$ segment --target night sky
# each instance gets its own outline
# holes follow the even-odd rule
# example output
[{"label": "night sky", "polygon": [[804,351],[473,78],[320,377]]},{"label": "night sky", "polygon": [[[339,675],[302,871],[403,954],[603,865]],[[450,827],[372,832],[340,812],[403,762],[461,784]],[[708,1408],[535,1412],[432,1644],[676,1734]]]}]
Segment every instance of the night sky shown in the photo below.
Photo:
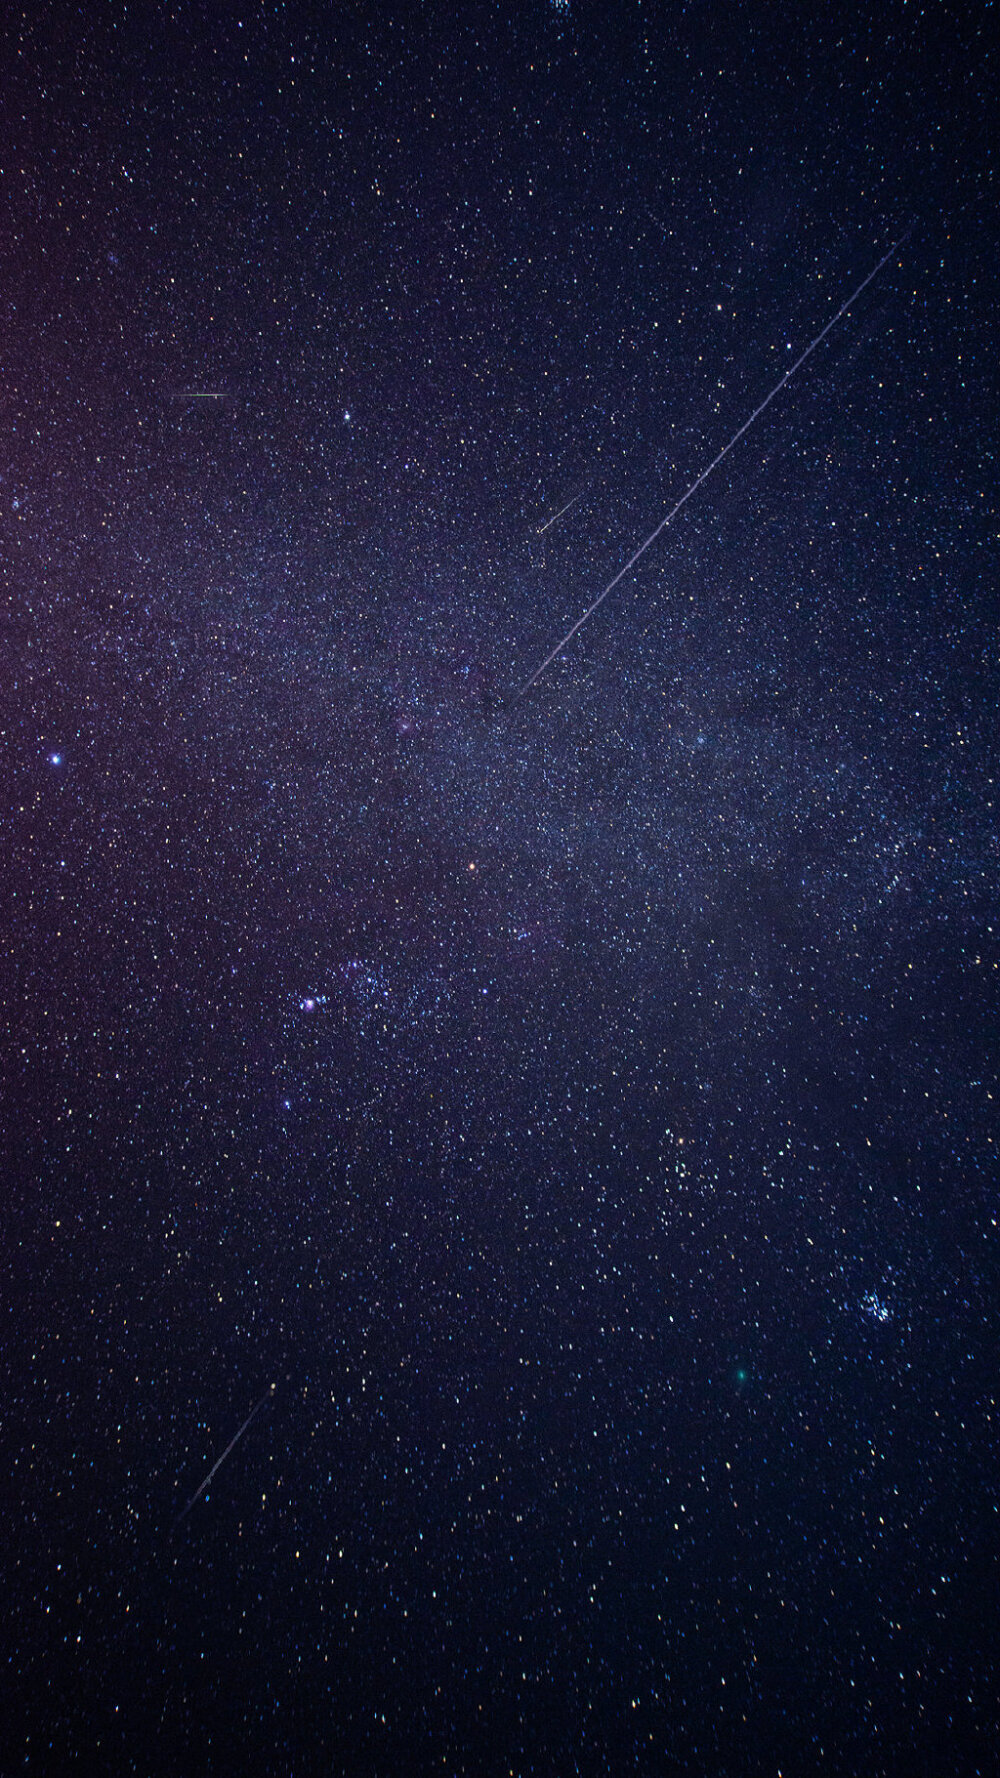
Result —
[{"label": "night sky", "polygon": [[[0,1345],[3,1441],[0,1768],[4,1773],[494,1778],[577,1775],[994,1774],[998,1691],[998,972],[995,82],[992,7],[622,3],[156,6],[11,8],[2,29],[0,595]],[[887,251],[911,227],[874,281],[535,686],[518,695],[538,665]]]}]

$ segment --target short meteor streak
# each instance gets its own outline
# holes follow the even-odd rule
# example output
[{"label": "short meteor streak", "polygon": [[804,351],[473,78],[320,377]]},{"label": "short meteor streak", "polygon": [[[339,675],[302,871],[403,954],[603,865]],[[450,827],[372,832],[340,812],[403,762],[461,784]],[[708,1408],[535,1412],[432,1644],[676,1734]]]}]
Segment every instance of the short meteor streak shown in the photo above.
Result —
[{"label": "short meteor streak", "polygon": [[538,529],[538,535],[543,534],[573,507],[582,496],[583,490],[582,490],[574,497],[548,521]]},{"label": "short meteor streak", "polygon": [[915,225],[909,229],[898,239],[873,269],[846,299],[833,317],[815,337],[709,465],[697,478],[566,634],[549,653],[529,679],[515,695],[515,702],[520,700],[537,681],[618,584],[676,516],[691,497],[709,477],[841,319],[852,305],[904,243]]},{"label": "short meteor streak", "polygon": [[269,1388],[255,1405],[235,1435],[215,1463],[202,1483],[175,1520],[172,1529],[176,1530],[208,1488],[217,1472],[245,1433],[261,1408],[273,1395],[276,1385],[272,1383]]}]

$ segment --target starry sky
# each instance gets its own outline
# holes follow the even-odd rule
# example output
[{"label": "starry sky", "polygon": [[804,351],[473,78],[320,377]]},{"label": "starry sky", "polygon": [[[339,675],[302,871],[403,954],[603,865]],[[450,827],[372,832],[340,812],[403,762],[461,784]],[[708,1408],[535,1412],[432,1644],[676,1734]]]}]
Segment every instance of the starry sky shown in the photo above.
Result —
[{"label": "starry sky", "polygon": [[[4,1380],[3,1770],[35,1773],[383,1775],[984,1774],[996,1769],[998,1506],[996,250],[990,5],[687,3],[122,5],[11,9],[3,31],[0,546],[0,1351]],[[518,695],[541,661],[905,230],[878,277],[536,685]]]}]

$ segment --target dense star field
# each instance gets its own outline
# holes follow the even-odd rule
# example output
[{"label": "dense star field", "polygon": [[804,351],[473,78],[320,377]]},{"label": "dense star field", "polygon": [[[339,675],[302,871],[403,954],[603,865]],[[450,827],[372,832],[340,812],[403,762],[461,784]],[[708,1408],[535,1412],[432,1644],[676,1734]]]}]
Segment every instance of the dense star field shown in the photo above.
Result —
[{"label": "dense star field", "polygon": [[[938,1778],[997,1769],[998,974],[995,83],[989,7],[590,3],[125,7],[123,3],[8,12],[2,54],[3,441],[0,469],[0,1133],[4,1511],[0,1766],[5,1773],[498,1778],[631,1773]],[[704,485],[529,690],[530,675],[895,242],[899,248]]]}]

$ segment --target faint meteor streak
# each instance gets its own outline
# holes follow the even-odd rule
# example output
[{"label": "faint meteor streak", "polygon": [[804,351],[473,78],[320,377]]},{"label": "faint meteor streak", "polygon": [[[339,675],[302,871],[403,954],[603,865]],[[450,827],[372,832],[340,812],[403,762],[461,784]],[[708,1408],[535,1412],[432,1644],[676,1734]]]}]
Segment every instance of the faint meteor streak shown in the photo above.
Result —
[{"label": "faint meteor streak", "polygon": [[537,681],[599,607],[610,593],[676,516],[691,497],[719,465],[836,325],[855,301],[906,241],[915,225],[915,223],[893,244],[873,269],[846,299],[833,317],[815,337],[708,466],[687,489],[676,503],[635,551],[625,564],[546,657],[528,680],[515,695],[515,702],[519,701]]},{"label": "faint meteor streak", "polygon": [[576,495],[545,524],[538,528],[538,535],[543,534],[573,507],[581,497],[584,490],[580,490]]},{"label": "faint meteor streak", "polygon": [[272,1383],[269,1388],[255,1405],[241,1426],[215,1463],[202,1483],[175,1520],[172,1529],[176,1530],[208,1488],[217,1472],[245,1433],[261,1408],[274,1393],[276,1385]]}]

